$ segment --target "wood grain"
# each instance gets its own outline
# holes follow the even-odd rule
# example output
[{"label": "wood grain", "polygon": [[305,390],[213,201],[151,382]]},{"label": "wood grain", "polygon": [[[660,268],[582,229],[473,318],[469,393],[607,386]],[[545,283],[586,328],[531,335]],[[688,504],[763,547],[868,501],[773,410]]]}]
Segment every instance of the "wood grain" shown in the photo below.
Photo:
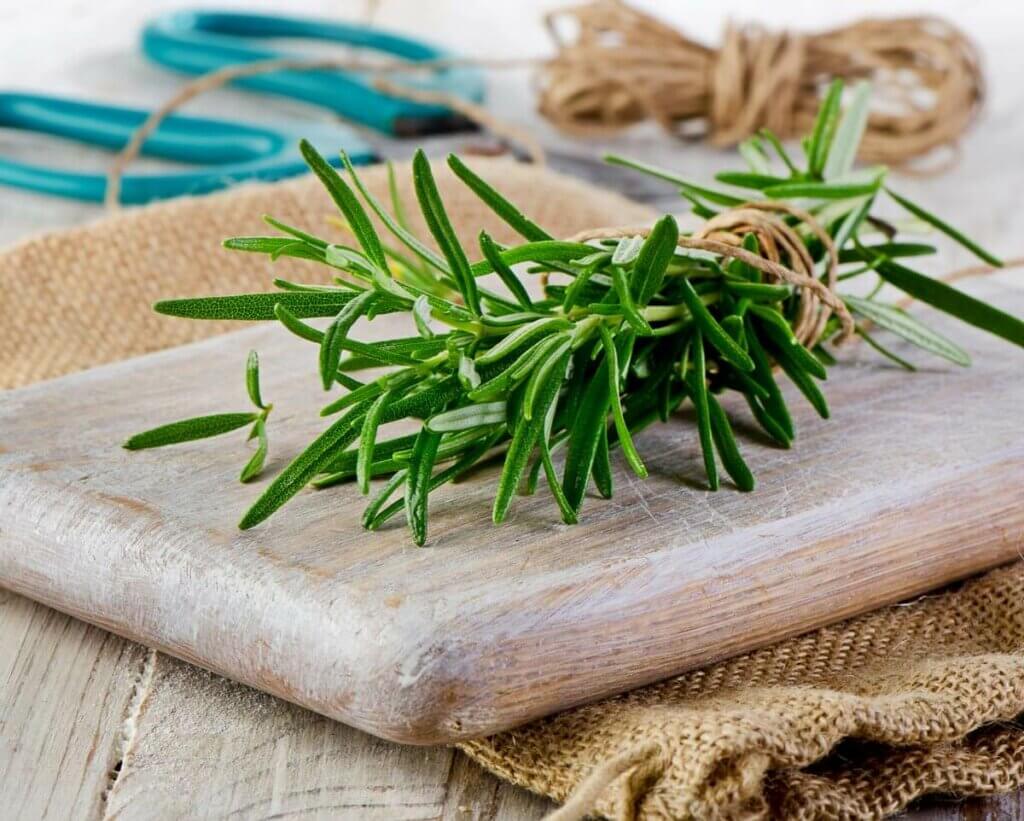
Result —
[{"label": "wood grain", "polygon": [[0,676],[4,697],[0,705],[0,793],[3,797],[3,817],[33,819],[91,818],[99,814],[118,758],[122,732],[132,698],[134,681],[146,651],[141,647],[5,591],[0,591]]},{"label": "wood grain", "polygon": [[[372,536],[357,527],[361,501],[352,487],[302,494],[265,527],[240,534],[233,525],[257,490],[234,481],[247,452],[240,437],[132,454],[116,446],[128,433],[170,418],[245,406],[240,367],[250,346],[264,353],[267,397],[282,407],[270,426],[275,469],[323,424],[311,412],[322,400],[311,380],[313,350],[275,328],[259,328],[9,393],[0,412],[0,522],[0,578],[6,586],[83,618],[380,736],[406,742],[435,743],[500,730],[534,717],[635,686],[926,590],[1018,556],[1024,523],[1018,492],[1024,458],[1014,407],[1024,401],[1019,350],[957,328],[977,357],[977,366],[961,372],[935,365],[911,378],[861,351],[851,352],[826,386],[836,417],[827,423],[798,411],[799,442],[791,452],[772,449],[751,432],[743,443],[762,485],[755,495],[702,491],[692,426],[685,417],[653,429],[639,441],[653,475],[642,484],[618,469],[616,500],[588,503],[581,526],[566,528],[544,496],[518,500],[511,523],[495,529],[487,518],[494,473],[483,471],[433,502],[430,548],[412,549],[401,523]],[[988,281],[975,287],[1020,311],[1024,291]],[[366,329],[371,336],[386,330],[380,319]]]},{"label": "wood grain", "polygon": [[550,802],[495,778],[454,749],[399,747],[116,637],[7,591],[0,591],[0,679],[5,697],[0,712],[0,794],[4,799],[4,817],[31,819],[155,819],[232,818],[431,819],[450,821],[521,821],[541,818],[554,807]]},{"label": "wood grain", "polygon": [[497,781],[452,748],[399,747],[177,661],[160,656],[126,763],[107,800],[106,817],[130,821],[179,818],[257,818],[298,817],[364,819],[507,819],[540,818],[551,803]]}]

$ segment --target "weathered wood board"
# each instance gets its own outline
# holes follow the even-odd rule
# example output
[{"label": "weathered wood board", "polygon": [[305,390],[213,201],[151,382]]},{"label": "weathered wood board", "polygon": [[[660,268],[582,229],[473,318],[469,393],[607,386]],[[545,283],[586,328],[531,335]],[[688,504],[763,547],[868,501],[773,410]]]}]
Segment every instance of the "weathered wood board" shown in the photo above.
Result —
[{"label": "weathered wood board", "polygon": [[[272,327],[257,328],[0,395],[0,583],[76,616],[387,738],[425,744],[487,733],[578,703],[629,688],[929,589],[1019,556],[1024,546],[1024,440],[1020,435],[1024,358],[1019,350],[964,327],[942,322],[975,353],[976,366],[964,371],[908,353],[925,367],[909,376],[862,348],[852,348],[825,387],[835,413],[828,423],[817,419],[794,398],[799,440],[791,452],[772,448],[747,424],[745,408],[733,406],[743,447],[760,482],[756,494],[703,491],[696,437],[685,413],[639,438],[652,477],[640,483],[617,464],[615,500],[589,500],[580,526],[565,527],[544,494],[518,500],[509,523],[495,528],[489,519],[494,470],[438,494],[433,503],[429,547],[411,548],[402,521],[374,535],[359,530],[362,501],[353,487],[305,492],[264,526],[241,534],[234,524],[260,489],[235,481],[248,454],[243,435],[131,454],[117,447],[127,434],[166,420],[246,407],[241,374],[246,350],[258,347],[263,358],[264,396],[279,404],[270,425],[272,470],[280,468],[323,424],[314,411],[324,400],[314,378],[315,349]],[[1024,291],[1008,274],[967,287],[1024,313]],[[383,334],[383,317],[368,327],[369,335]]]}]

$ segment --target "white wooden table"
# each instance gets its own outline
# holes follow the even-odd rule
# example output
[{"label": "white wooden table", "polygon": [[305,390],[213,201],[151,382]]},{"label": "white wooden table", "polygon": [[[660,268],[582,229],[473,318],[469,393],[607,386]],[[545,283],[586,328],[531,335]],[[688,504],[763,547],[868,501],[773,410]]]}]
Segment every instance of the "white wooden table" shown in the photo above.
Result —
[{"label": "white wooden table", "polygon": [[[134,819],[255,817],[406,818],[539,818],[553,805],[488,775],[459,754],[444,748],[404,748],[379,740],[169,658],[0,590],[0,798],[6,818],[108,818]],[[949,15],[975,36],[985,50],[992,89],[984,125],[970,137],[960,166],[942,179],[904,182],[901,186],[1009,257],[1024,254],[1024,220],[1019,209],[1024,121],[1024,94],[1017,80],[1024,71],[1024,52],[1017,42],[1024,14],[1001,3],[973,4],[969,13],[952,0],[938,3],[866,1],[843,8],[844,17],[928,9]],[[151,106],[176,89],[179,79],[145,64],[135,51],[134,35],[144,18],[177,4],[170,0],[108,0],[97,8],[72,0],[20,3],[0,3],[0,89],[56,91]],[[385,0],[377,11],[378,21],[441,41],[463,53],[516,56],[543,53],[546,45],[537,14],[553,3],[534,0],[519,3]],[[706,149],[671,144],[655,131],[643,129],[619,141],[581,145],[560,138],[532,115],[528,78],[521,72],[492,78],[492,97],[506,116],[535,126],[549,145],[578,157],[595,157],[608,147],[681,169],[700,180],[725,164],[726,156]],[[33,233],[85,222],[101,214],[97,207],[4,190],[0,192],[0,243],[6,244]],[[324,114],[293,104],[224,91],[197,102],[191,110],[267,121],[267,117],[322,118]],[[84,167],[102,167],[103,156],[52,140],[29,141],[0,131],[0,152]],[[689,31],[714,41],[725,17],[757,20],[764,6],[751,0],[732,0],[699,17],[681,4],[671,12]],[[1024,811],[1019,795],[987,802],[935,803],[919,811],[920,818],[1020,818]],[[773,24],[817,27],[836,22],[829,4],[790,2],[773,5]],[[366,13],[363,1],[304,0],[287,4],[289,11],[358,17]],[[594,174],[595,164],[556,156],[557,164],[569,171]],[[271,0],[220,0],[216,5],[275,8]],[[941,264],[945,271],[966,261],[962,252],[950,251]],[[641,186],[631,192],[650,197],[653,189]],[[671,197],[658,201],[677,208]]]}]

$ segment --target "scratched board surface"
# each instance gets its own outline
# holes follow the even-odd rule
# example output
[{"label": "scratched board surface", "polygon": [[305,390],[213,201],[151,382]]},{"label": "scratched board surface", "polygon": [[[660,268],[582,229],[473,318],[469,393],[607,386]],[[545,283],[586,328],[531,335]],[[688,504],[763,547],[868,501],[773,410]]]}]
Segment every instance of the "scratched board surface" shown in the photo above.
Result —
[{"label": "scratched board surface", "polygon": [[[517,499],[508,523],[496,528],[489,519],[496,467],[432,495],[429,546],[412,548],[401,517],[375,535],[359,529],[363,500],[353,486],[304,492],[266,524],[243,534],[234,525],[269,478],[244,487],[235,480],[248,455],[243,434],[134,454],[117,447],[128,434],[173,418],[247,407],[240,371],[249,348],[261,350],[265,398],[278,404],[269,424],[271,476],[325,424],[315,413],[324,400],[315,378],[315,349],[275,327],[261,327],[10,392],[0,402],[0,583],[64,611],[376,734],[399,741],[431,743],[489,733],[565,707],[626,689],[935,587],[1013,558],[1024,548],[1024,514],[1019,490],[1024,470],[1019,408],[1024,404],[1024,356],[1019,349],[921,311],[968,346],[977,364],[965,371],[893,345],[923,368],[910,376],[858,345],[845,352],[825,387],[834,419],[822,422],[792,394],[799,436],[792,451],[772,447],[754,428],[744,407],[730,403],[743,449],[759,480],[756,493],[705,492],[693,421],[686,411],[638,437],[651,477],[640,482],[615,458],[615,499],[588,498],[580,525],[564,526],[546,492]],[[1024,313],[1024,289],[1009,274],[966,284],[969,290]],[[366,327],[368,337],[386,334],[387,317]]]}]

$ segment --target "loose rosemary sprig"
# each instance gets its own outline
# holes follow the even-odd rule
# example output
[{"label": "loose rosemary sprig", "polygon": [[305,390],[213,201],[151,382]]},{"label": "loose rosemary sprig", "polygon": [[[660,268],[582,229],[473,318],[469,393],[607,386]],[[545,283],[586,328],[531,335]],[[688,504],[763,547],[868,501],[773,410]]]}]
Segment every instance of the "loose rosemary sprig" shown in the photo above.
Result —
[{"label": "loose rosemary sprig", "polygon": [[[326,187],[358,245],[337,244],[268,218],[282,236],[235,238],[224,243],[230,249],[317,261],[338,271],[331,286],[275,280],[276,292],[157,302],[158,313],[197,319],[274,320],[317,347],[320,383],[327,390],[344,389],[321,410],[333,422],[277,476],[239,523],[245,529],[265,520],[305,486],[327,487],[353,478],[367,495],[373,478],[385,479],[362,517],[372,531],[403,510],[417,545],[426,540],[429,494],[500,451],[504,458],[493,507],[493,521],[504,521],[517,491],[534,492],[542,473],[565,523],[576,522],[590,483],[605,497],[613,493],[610,451],[617,446],[636,475],[648,474],[634,435],[691,400],[710,489],[719,487],[719,464],[741,491],[755,486],[719,397],[727,389],[743,394],[756,421],[783,448],[795,440],[794,424],[776,377],[781,371],[823,418],[830,412],[820,385],[834,359],[824,343],[854,331],[895,362],[912,367],[874,338],[871,328],[882,328],[960,366],[970,362],[964,349],[877,296],[883,283],[1024,347],[1024,322],[905,266],[905,259],[935,252],[932,246],[897,241],[895,227],[870,215],[877,198],[887,194],[916,220],[943,232],[991,264],[1000,261],[939,219],[885,186],[885,168],[852,169],[867,114],[867,86],[855,88],[845,114],[840,113],[842,86],[831,86],[812,134],[804,141],[805,165],[800,170],[775,136],[765,131],[740,147],[749,170],[718,174],[718,181],[741,193],[702,186],[631,160],[608,158],[673,183],[707,226],[695,234],[682,234],[673,216],[663,216],[645,236],[600,235],[585,241],[561,241],[540,227],[455,156],[447,158],[451,170],[525,241],[506,248],[481,231],[476,262],[457,239],[423,152],[412,161],[416,197],[437,250],[412,234],[389,167],[390,211],[370,193],[344,155],[347,181],[305,142],[303,156]],[[265,409],[252,376],[249,393],[262,412],[187,420],[132,437],[127,447],[152,446],[212,435],[252,422],[262,448],[241,478],[255,476],[265,452]],[[352,334],[359,323],[390,312],[408,317],[408,336],[362,343]],[[833,286],[864,275],[878,280],[866,296],[833,296]],[[402,419],[423,420],[417,433],[388,438],[379,435],[383,426]],[[543,296],[533,296],[523,283],[522,270],[546,278]],[[371,211],[391,234],[385,242],[372,225]],[[318,316],[329,320],[324,329],[305,322]],[[565,450],[561,476],[553,453]]]},{"label": "loose rosemary sprig", "polygon": [[263,468],[268,450],[268,439],[266,431],[266,421],[273,408],[273,404],[265,404],[261,395],[258,353],[254,350],[249,352],[246,364],[245,380],[247,393],[257,412],[224,413],[190,418],[168,424],[134,435],[122,444],[125,449],[138,450],[158,447],[217,436],[251,424],[248,440],[258,439],[257,448],[240,473],[239,481],[245,483],[259,476]]}]

